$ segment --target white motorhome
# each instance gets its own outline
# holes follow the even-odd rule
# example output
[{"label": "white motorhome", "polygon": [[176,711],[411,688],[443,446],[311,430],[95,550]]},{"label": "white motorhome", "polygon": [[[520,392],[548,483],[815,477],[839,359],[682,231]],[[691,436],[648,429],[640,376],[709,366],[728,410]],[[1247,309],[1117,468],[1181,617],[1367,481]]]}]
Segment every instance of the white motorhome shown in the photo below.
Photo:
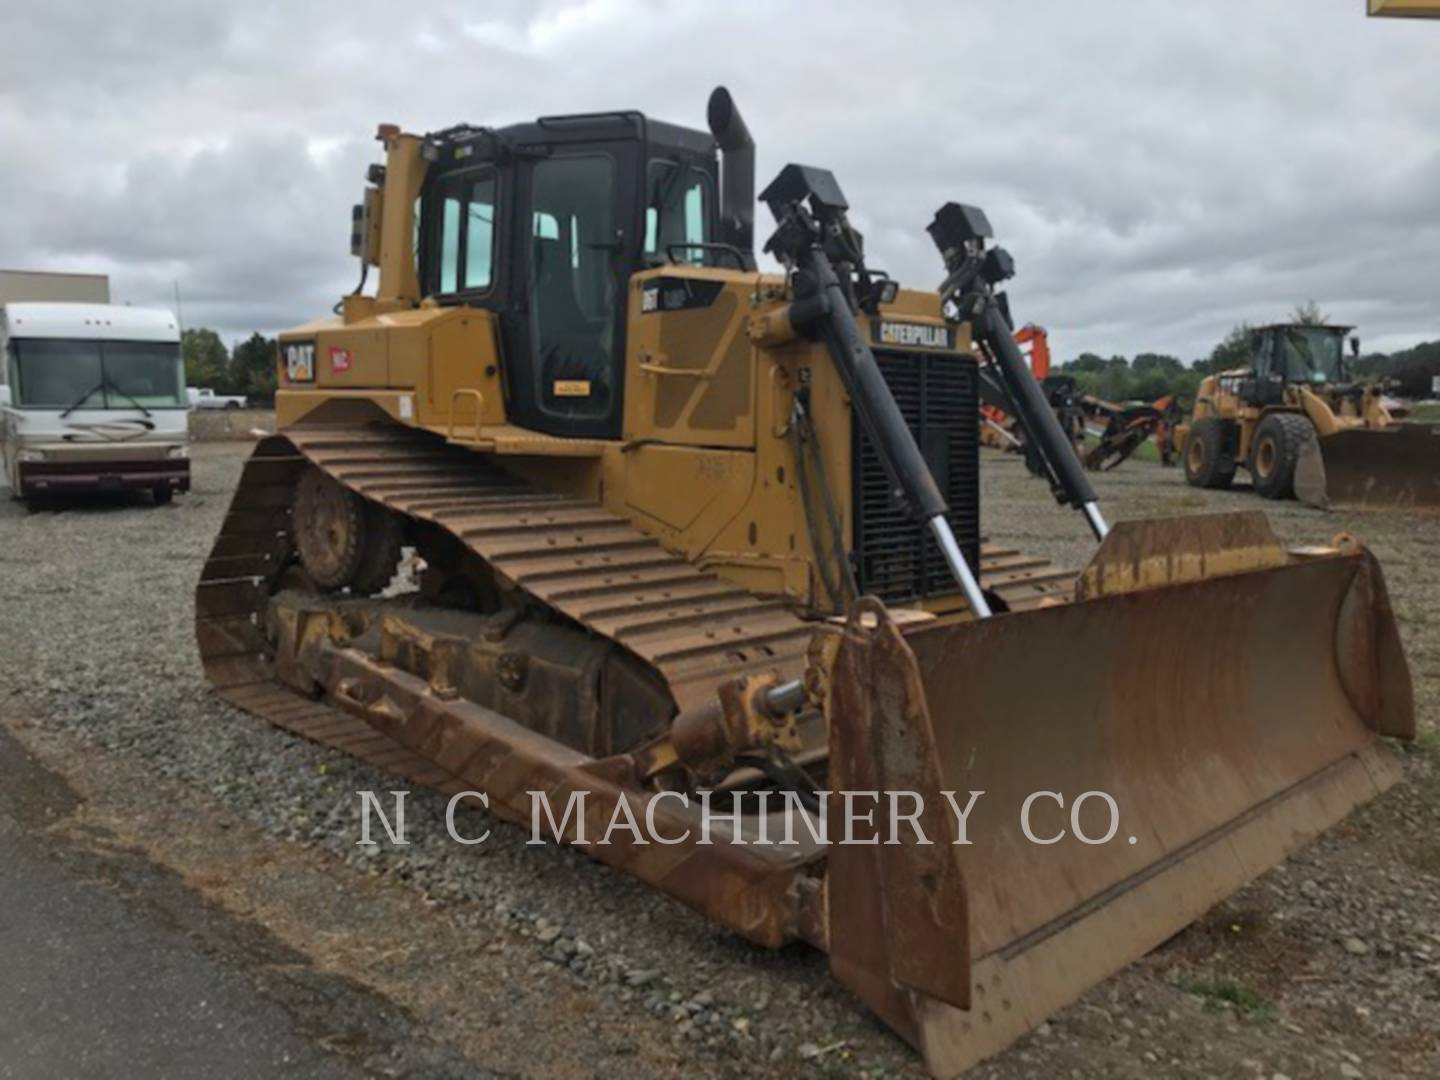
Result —
[{"label": "white motorhome", "polygon": [[176,318],[167,310],[101,304],[17,302],[0,305],[0,441],[0,459],[14,497],[30,498],[84,491],[140,490],[150,492],[157,503],[168,502],[174,493],[190,490],[187,403]]}]

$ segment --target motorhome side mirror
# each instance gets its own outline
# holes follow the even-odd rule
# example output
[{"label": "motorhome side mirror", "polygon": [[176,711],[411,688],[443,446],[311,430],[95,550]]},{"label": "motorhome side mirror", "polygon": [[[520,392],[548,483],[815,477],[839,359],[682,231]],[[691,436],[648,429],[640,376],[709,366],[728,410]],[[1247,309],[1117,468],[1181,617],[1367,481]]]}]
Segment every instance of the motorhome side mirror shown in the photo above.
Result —
[{"label": "motorhome side mirror", "polygon": [[1351,336],[1349,340],[1352,356],[1358,358],[1360,354],[1360,338],[1357,336]]}]

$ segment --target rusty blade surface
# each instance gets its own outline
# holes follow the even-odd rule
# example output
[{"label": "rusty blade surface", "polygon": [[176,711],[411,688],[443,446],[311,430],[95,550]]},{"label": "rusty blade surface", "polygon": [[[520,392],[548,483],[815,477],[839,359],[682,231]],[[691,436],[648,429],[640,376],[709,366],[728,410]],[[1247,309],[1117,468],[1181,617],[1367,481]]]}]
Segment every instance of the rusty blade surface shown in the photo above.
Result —
[{"label": "rusty blade surface", "polygon": [[[1376,732],[1347,688],[1336,650],[1342,604],[1358,573],[1357,558],[1335,558],[1116,596],[933,633],[922,629],[908,636],[931,707],[947,785],[959,791],[985,790],[971,820],[974,847],[966,851],[976,956],[1002,950],[1046,929],[1069,912],[1373,742]],[[1118,833],[1110,843],[1091,846],[1071,835],[1050,844],[1030,843],[1019,830],[1025,799],[1035,792],[1060,792],[1066,807],[1045,796],[1032,803],[1032,832],[1044,840],[1072,831],[1070,805],[1085,791],[1106,792],[1118,805]],[[1104,800],[1091,798],[1077,818],[1091,838],[1105,836],[1109,815]]]},{"label": "rusty blade surface", "polygon": [[[922,1049],[935,1073],[949,1076],[997,1050],[1101,979],[1160,943],[1221,899],[1395,781],[1399,770],[1378,734],[1413,735],[1411,690],[1378,568],[1364,550],[1264,566],[1270,557],[1251,521],[1173,522],[1176,540],[1187,533],[1205,549],[1170,563],[1181,579],[1204,564],[1223,565],[1222,536],[1262,567],[1165,585],[1141,580],[1171,523],[1145,523],[1096,557],[1137,566],[1132,586],[1077,603],[957,626],[915,628],[898,652],[877,630],[865,661],[837,662],[837,681],[862,677],[874,688],[906,685],[906,664],[929,706],[917,717],[904,694],[835,688],[869,729],[930,728],[908,738],[916,752],[882,757],[884,786],[926,784],[925,747],[932,739],[942,791],[982,792],[966,822],[967,845],[951,847],[961,887],[931,872],[924,880],[941,887],[930,906],[968,911],[968,935],[935,935],[907,955],[834,973]],[[865,904],[880,916],[913,901],[914,881],[842,878],[833,853],[828,891],[832,913]],[[832,785],[842,787],[874,770],[832,754]],[[949,984],[968,954],[968,996]],[[832,746],[858,737],[836,734],[851,717],[832,715]],[[1090,579],[1113,582],[1123,578],[1114,564]],[[832,939],[832,954],[853,948]],[[850,630],[845,648],[860,650]],[[1029,799],[1028,837],[1021,823]]]},{"label": "rusty blade surface", "polygon": [[1365,510],[1440,510],[1440,430],[1417,424],[1401,424],[1382,430],[1356,430],[1337,433],[1307,445],[1296,465],[1295,494],[1300,501],[1321,508]]}]

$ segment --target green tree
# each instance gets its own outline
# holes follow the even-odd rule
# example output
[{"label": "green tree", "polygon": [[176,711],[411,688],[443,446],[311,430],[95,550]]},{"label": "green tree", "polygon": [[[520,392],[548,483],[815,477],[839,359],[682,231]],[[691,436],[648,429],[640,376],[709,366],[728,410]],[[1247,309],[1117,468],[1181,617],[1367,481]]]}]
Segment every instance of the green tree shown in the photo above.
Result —
[{"label": "green tree", "polygon": [[1133,381],[1130,394],[1135,400],[1152,401],[1175,392],[1185,368],[1178,358],[1166,354],[1142,353],[1136,356],[1131,366]]},{"label": "green tree", "polygon": [[1135,397],[1135,381],[1127,362],[1116,364],[1115,360],[1123,360],[1123,358],[1117,357],[1112,359],[1107,368],[1100,376],[1097,382],[1098,396],[1113,402],[1124,402]]},{"label": "green tree", "polygon": [[228,385],[229,353],[218,335],[208,328],[190,328],[182,333],[181,346],[187,385],[197,387],[208,387],[224,393]]},{"label": "green tree", "polygon": [[237,344],[232,351],[229,368],[231,392],[243,394],[254,402],[273,403],[277,382],[277,340],[255,332],[245,341]]},{"label": "green tree", "polygon": [[1184,370],[1184,366],[1178,358],[1167,354],[1146,353],[1137,354],[1131,365],[1132,371],[1138,375],[1147,375],[1159,374],[1168,378],[1176,375]]},{"label": "green tree", "polygon": [[1242,323],[1235,326],[1222,342],[1216,345],[1210,355],[1207,365],[1209,373],[1215,373],[1234,368],[1248,367],[1251,363],[1252,349],[1251,341],[1254,330],[1248,323]]},{"label": "green tree", "polygon": [[1097,354],[1086,352],[1076,358],[1061,365],[1061,370],[1074,373],[1079,372],[1096,372],[1103,371],[1106,367],[1108,362]]},{"label": "green tree", "polygon": [[1329,317],[1321,311],[1316,301],[1312,299],[1296,306],[1290,317],[1291,322],[1305,326],[1323,326],[1329,323]]},{"label": "green tree", "polygon": [[1430,395],[1433,377],[1440,375],[1440,341],[1419,344],[1386,357],[1382,369],[1384,376],[1394,380],[1397,392],[1406,397],[1425,398]]}]

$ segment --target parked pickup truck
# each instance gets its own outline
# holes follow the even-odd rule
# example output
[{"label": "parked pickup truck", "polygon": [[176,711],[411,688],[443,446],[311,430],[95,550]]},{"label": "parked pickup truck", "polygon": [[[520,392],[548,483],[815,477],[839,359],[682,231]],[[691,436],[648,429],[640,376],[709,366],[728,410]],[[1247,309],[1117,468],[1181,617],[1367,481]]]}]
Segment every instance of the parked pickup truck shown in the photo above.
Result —
[{"label": "parked pickup truck", "polygon": [[241,395],[220,395],[208,388],[187,387],[186,391],[189,404],[192,408],[201,409],[238,409],[247,406],[247,399]]}]

